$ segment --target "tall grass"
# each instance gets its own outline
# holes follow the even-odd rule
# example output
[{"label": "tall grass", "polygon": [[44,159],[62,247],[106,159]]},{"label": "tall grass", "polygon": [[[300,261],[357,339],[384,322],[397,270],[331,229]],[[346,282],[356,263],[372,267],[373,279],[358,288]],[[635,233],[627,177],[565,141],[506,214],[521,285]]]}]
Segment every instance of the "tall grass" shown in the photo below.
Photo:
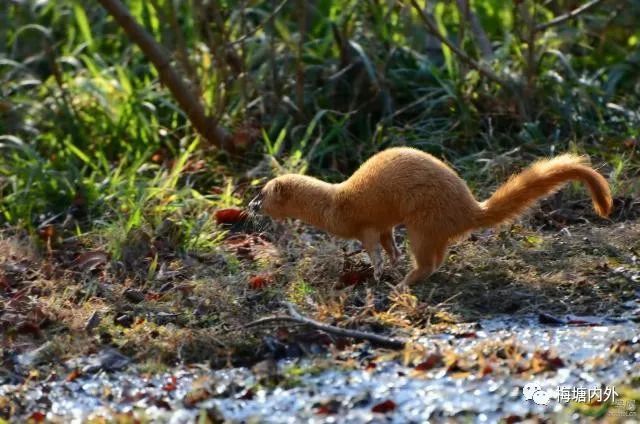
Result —
[{"label": "tall grass", "polygon": [[[632,175],[638,168],[640,68],[640,1],[609,2],[565,24],[544,30],[535,40],[534,89],[527,93],[528,114],[519,109],[520,97],[483,77],[430,35],[408,1],[290,1],[188,2],[131,0],[126,2],[134,17],[170,51],[174,64],[199,94],[214,117],[230,130],[242,156],[229,157],[195,141],[194,131],[158,80],[157,72],[97,3],[76,0],[28,1],[5,3],[0,11],[0,222],[34,229],[53,218],[60,222],[70,215],[77,221],[76,233],[114,225],[126,232],[147,225],[159,225],[165,217],[180,216],[187,232],[198,232],[213,206],[229,202],[210,192],[230,175],[240,176],[266,153],[290,171],[320,173],[339,180],[372,152],[391,145],[411,144],[457,163],[469,173],[482,167],[480,160],[517,148],[534,156],[575,147],[626,167],[615,175]],[[473,35],[454,2],[444,1],[421,3],[439,30],[470,56],[523,87],[529,63],[522,11],[508,0],[477,0],[469,2],[491,43],[494,57],[482,60]],[[542,4],[523,2],[537,22],[544,22],[574,7],[574,2],[558,0]]]}]

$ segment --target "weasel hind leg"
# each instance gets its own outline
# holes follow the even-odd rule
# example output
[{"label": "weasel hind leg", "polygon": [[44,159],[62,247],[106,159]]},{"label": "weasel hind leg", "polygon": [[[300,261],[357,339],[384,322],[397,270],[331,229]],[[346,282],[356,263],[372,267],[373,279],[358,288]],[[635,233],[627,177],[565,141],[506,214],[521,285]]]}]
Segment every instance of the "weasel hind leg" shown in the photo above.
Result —
[{"label": "weasel hind leg", "polygon": [[429,276],[441,266],[444,261],[446,255],[447,245],[446,241],[436,240],[428,240],[425,233],[419,228],[414,228],[408,227],[408,235],[410,243],[410,249],[412,253],[414,261],[414,267],[405,277],[401,284],[409,286],[415,284],[420,280]]}]

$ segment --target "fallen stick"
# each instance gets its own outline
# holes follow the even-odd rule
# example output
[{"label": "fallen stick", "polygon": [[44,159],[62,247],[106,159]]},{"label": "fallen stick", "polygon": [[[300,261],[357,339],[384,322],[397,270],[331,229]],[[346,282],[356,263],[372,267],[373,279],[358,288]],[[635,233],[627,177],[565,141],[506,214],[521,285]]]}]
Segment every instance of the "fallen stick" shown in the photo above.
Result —
[{"label": "fallen stick", "polygon": [[294,305],[288,302],[281,303],[288,308],[289,315],[279,315],[258,319],[247,324],[243,327],[248,328],[276,322],[281,323],[289,323],[305,325],[320,331],[342,337],[352,338],[358,340],[366,340],[378,346],[397,350],[405,348],[406,340],[392,338],[372,333],[356,330],[345,329],[320,322],[302,315],[295,309]]}]

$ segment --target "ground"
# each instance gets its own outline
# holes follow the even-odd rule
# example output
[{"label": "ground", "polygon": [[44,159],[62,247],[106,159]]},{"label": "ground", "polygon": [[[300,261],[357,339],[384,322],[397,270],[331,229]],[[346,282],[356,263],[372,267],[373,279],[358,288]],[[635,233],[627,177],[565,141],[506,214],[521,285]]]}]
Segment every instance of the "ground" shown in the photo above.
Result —
[{"label": "ground", "polygon": [[[627,208],[612,220],[602,220],[589,213],[587,202],[577,202],[566,210],[553,208],[550,200],[518,222],[497,229],[478,232],[452,247],[446,264],[428,280],[408,291],[394,287],[410,265],[406,257],[394,271],[387,263],[382,281],[375,283],[366,257],[355,242],[337,240],[299,223],[270,224],[267,231],[256,221],[225,225],[217,247],[207,252],[172,252],[170,236],[132,232],[123,250],[123,261],[114,261],[99,248],[77,253],[84,240],[47,240],[48,244],[18,232],[5,232],[1,241],[0,275],[3,376],[5,382],[29,379],[35,381],[49,378],[63,362],[113,348],[147,372],[167,370],[176,364],[205,363],[215,369],[231,366],[249,366],[264,360],[305,356],[326,350],[333,341],[312,331],[270,327],[244,328],[247,323],[280,311],[282,299],[294,303],[304,314],[327,323],[416,340],[421,337],[469,332],[465,324],[505,316],[535,316],[570,324],[572,320],[617,318],[640,320],[640,223],[637,204],[618,199]],[[361,345],[334,341],[339,350],[359,350]],[[402,228],[396,236],[406,252]],[[419,350],[416,361],[427,353]]]}]

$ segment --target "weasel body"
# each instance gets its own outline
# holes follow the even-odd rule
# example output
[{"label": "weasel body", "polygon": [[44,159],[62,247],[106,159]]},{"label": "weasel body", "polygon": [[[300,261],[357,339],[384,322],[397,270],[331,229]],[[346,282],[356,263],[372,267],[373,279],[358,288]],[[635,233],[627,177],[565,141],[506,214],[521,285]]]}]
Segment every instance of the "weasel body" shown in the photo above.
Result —
[{"label": "weasel body", "polygon": [[449,245],[474,229],[494,226],[519,216],[539,198],[555,192],[570,180],[579,180],[586,184],[591,194],[596,212],[602,216],[608,216],[613,206],[609,186],[604,177],[587,165],[584,157],[568,154],[538,161],[519,174],[513,176],[484,202],[477,202],[465,182],[450,167],[431,155],[412,148],[400,147],[387,149],[371,157],[347,180],[338,184],[330,184],[309,176],[288,174],[270,180],[249,206],[254,210],[260,210],[276,219],[295,218],[343,238],[358,239],[370,256],[376,279],[380,277],[383,265],[380,245],[395,264],[400,252],[394,243],[393,228],[403,223],[406,227],[415,266],[402,283],[412,284],[434,272],[443,262]]}]

